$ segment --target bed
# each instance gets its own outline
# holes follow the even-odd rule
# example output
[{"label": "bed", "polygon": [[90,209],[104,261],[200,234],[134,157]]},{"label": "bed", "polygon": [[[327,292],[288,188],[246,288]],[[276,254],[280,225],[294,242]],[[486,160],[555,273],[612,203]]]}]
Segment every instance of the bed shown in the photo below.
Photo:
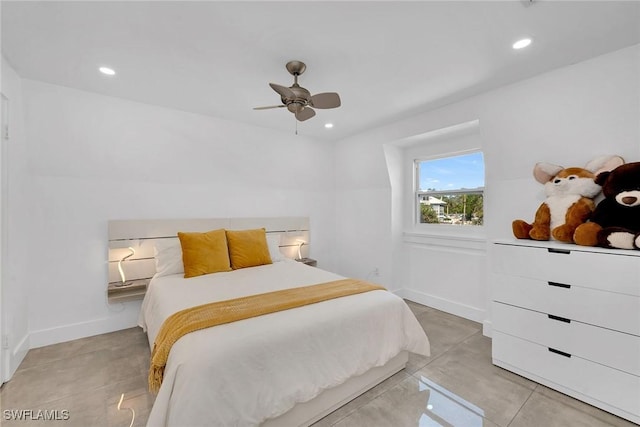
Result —
[{"label": "bed", "polygon": [[[193,332],[183,336],[172,346],[164,371],[164,378],[148,420],[148,426],[298,426],[311,424],[405,367],[409,352],[429,355],[428,339],[414,315],[402,299],[385,290],[374,290],[242,320]],[[340,280],[342,276],[285,258],[269,264],[184,279],[183,274],[155,275],[150,282],[141,308],[139,324],[147,333],[151,349],[164,321],[176,311],[210,302],[231,300],[240,297]]]}]

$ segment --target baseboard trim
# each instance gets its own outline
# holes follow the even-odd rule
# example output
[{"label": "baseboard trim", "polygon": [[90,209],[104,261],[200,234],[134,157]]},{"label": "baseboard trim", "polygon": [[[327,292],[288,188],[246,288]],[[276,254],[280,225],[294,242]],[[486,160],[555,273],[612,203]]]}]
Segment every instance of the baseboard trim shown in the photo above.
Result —
[{"label": "baseboard trim", "polygon": [[[126,310],[117,316],[104,318],[51,328],[32,331],[22,339],[11,355],[10,362],[11,376],[30,348],[36,348],[59,343],[129,328],[137,326],[137,310]],[[483,324],[483,335],[490,337],[492,329],[491,321],[485,319],[485,311],[480,309],[426,293],[404,288],[390,291],[400,297]]]},{"label": "baseboard trim", "polygon": [[491,320],[485,320],[483,323],[483,335],[488,337],[491,338],[492,336],[492,324]]},{"label": "baseboard trim", "polygon": [[137,326],[138,314],[138,310],[125,310],[116,316],[98,319],[46,329],[36,330],[30,332],[30,338],[31,348],[36,348],[59,343],[92,336],[116,331]]},{"label": "baseboard trim", "polygon": [[481,323],[485,322],[486,311],[484,310],[444,298],[417,291],[410,289],[404,288],[397,292],[398,295],[409,300],[453,314],[473,321]]},{"label": "baseboard trim", "polygon": [[14,348],[12,351],[6,352],[9,357],[8,366],[8,372],[5,373],[6,377],[0,383],[4,381],[5,382],[11,379],[22,362],[26,356],[30,348],[30,337],[27,333]]}]

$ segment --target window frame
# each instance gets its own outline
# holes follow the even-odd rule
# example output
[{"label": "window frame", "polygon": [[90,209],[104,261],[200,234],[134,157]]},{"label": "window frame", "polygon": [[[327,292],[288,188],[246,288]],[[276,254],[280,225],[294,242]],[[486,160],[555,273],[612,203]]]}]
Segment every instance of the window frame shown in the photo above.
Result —
[{"label": "window frame", "polygon": [[[484,233],[484,219],[482,225],[475,225],[471,227],[462,227],[458,224],[436,223],[425,223],[421,222],[421,207],[420,198],[423,196],[431,196],[461,194],[482,194],[483,198],[483,213],[486,207],[485,198],[486,180],[485,155],[481,147],[476,147],[469,149],[456,151],[430,156],[415,157],[413,161],[414,165],[413,172],[414,176],[413,183],[413,197],[414,227],[432,230],[440,230],[449,232],[462,229],[471,233]],[[420,162],[456,157],[474,153],[481,153],[483,161],[484,182],[483,186],[470,189],[437,190],[425,191],[420,191]]]}]

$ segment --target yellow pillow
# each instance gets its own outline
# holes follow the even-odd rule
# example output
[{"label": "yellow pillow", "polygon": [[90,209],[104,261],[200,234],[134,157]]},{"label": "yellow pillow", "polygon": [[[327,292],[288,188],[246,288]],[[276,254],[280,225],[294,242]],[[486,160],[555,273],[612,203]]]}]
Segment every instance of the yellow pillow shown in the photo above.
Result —
[{"label": "yellow pillow", "polygon": [[272,263],[268,248],[265,228],[256,229],[237,231],[226,230],[226,235],[232,269],[238,269],[262,265]]},{"label": "yellow pillow", "polygon": [[178,236],[181,244],[185,276],[183,277],[188,278],[211,273],[222,272],[231,270],[227,245],[226,237],[224,229],[220,229],[202,233],[196,232],[178,232]]}]

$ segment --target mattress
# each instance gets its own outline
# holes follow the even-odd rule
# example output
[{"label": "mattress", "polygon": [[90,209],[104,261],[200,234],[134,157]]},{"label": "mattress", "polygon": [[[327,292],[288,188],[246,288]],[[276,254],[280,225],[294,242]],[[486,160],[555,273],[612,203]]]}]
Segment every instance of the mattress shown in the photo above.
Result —
[{"label": "mattress", "polygon": [[[422,328],[404,301],[390,292],[378,290],[344,297],[239,321],[194,332],[184,336],[174,344],[165,368],[164,379],[148,420],[148,426],[253,426],[286,413],[297,404],[311,400],[323,391],[337,386],[375,367],[382,366],[402,351],[429,355],[429,342]],[[139,324],[147,333],[151,349],[163,321],[176,311],[210,302],[226,300],[244,296],[338,280],[345,277],[293,261],[283,261],[267,265],[185,279],[180,274],[152,278],[142,306]]]}]

